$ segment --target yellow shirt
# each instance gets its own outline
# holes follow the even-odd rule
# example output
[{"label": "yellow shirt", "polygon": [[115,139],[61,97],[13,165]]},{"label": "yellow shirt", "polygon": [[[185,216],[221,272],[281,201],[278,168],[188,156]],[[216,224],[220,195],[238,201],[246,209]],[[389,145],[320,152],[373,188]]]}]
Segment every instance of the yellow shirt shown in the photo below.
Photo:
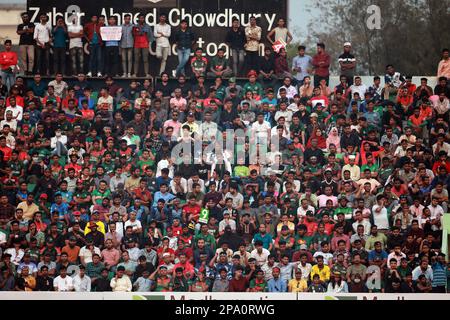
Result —
[{"label": "yellow shirt", "polygon": [[[106,231],[105,229],[105,225],[102,221],[98,221],[96,222],[97,228],[97,230],[105,235]],[[90,228],[88,223],[85,228],[84,233],[85,235],[89,234],[92,230]]]},{"label": "yellow shirt", "polygon": [[30,220],[33,219],[34,215],[38,210],[39,212],[39,208],[36,204],[32,203],[31,205],[28,205],[26,201],[22,201],[22,202],[18,204],[17,208],[23,210],[23,218],[26,219]]},{"label": "yellow shirt", "polygon": [[288,291],[296,293],[297,292],[307,292],[308,288],[308,285],[306,280],[305,279],[295,280],[297,279],[293,279],[289,281],[288,286]]},{"label": "yellow shirt", "polygon": [[311,270],[310,276],[312,281],[314,275],[317,274],[320,276],[320,280],[323,281],[329,281],[330,277],[330,268],[326,265],[324,265],[322,269],[319,269],[318,265],[314,265]]}]

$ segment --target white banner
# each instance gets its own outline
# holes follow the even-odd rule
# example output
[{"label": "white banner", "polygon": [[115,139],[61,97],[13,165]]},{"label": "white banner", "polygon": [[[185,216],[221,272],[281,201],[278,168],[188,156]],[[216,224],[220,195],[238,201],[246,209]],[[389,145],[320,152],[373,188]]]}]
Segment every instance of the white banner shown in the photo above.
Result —
[{"label": "white banner", "polygon": [[119,41],[121,40],[122,32],[122,27],[118,26],[114,27],[101,27],[100,30],[101,37],[103,41]]}]

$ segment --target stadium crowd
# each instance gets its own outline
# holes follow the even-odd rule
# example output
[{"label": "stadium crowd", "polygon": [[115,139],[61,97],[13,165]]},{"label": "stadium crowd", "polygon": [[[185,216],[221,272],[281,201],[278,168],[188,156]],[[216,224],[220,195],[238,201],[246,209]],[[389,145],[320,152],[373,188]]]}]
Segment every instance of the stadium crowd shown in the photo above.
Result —
[{"label": "stadium crowd", "polygon": [[[95,16],[83,26],[75,21],[67,27],[61,18],[53,28],[43,14],[35,25],[25,12],[16,32],[20,35],[19,54],[14,52],[11,41],[6,40],[0,56],[1,77],[0,95],[0,291],[45,291],[308,292],[340,292],[445,293],[450,279],[450,268],[442,251],[442,217],[447,214],[450,182],[449,84],[450,74],[449,50],[444,48],[438,68],[438,85],[431,89],[425,77],[417,87],[410,77],[388,64],[382,86],[380,76],[365,84],[357,74],[359,61],[347,41],[341,53],[329,53],[320,42],[311,58],[302,45],[289,64],[285,48],[274,53],[270,46],[282,40],[288,45],[293,39],[283,20],[264,38],[255,18],[244,29],[236,19],[225,40],[233,54],[229,60],[221,49],[215,57],[206,57],[200,47],[192,52],[196,36],[184,21],[179,30],[171,30],[163,14],[155,28],[146,25],[142,15],[135,25],[125,16],[121,41],[101,41],[100,28],[105,25],[105,17]],[[231,150],[207,149],[226,137],[225,130],[245,131],[245,139]],[[173,74],[165,73],[170,44],[176,43],[180,62]],[[329,87],[331,58],[338,60],[341,77],[337,87]],[[124,88],[115,83],[114,76],[132,77],[140,73],[145,76],[141,84],[132,78]],[[154,40],[160,65],[150,65],[148,48]],[[195,146],[194,152],[175,153],[180,145]],[[156,83],[148,73],[157,69],[162,78]],[[269,43],[262,58],[257,54],[261,43]],[[93,76],[104,83],[100,89],[92,86]],[[90,52],[87,62],[82,48],[87,43]],[[52,71],[54,79],[48,83],[42,78]],[[116,26],[115,18],[109,18],[107,26]],[[241,76],[247,78],[241,87],[237,82]],[[66,83],[66,74],[77,75]],[[248,152],[256,145],[256,153]]]}]

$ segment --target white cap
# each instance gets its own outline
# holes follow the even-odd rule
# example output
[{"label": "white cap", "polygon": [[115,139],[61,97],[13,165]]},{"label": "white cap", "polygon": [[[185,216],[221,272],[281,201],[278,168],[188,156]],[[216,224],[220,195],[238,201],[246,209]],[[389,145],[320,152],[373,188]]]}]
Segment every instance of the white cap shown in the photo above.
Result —
[{"label": "white cap", "polygon": [[345,42],[344,45],[344,47],[348,47],[347,46],[351,47],[352,46],[350,42]]}]

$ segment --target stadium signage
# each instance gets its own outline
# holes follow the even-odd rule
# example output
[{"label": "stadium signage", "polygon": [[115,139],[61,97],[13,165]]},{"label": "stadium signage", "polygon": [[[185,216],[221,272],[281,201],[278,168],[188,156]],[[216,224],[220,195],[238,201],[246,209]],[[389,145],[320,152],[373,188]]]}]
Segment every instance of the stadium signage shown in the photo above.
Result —
[{"label": "stadium signage", "polygon": [[[39,14],[47,14],[52,25],[56,24],[57,18],[63,17],[67,24],[71,24],[75,15],[81,23],[87,23],[92,15],[104,15],[107,19],[111,16],[116,16],[119,26],[126,14],[132,14],[132,22],[136,23],[140,14],[144,14],[147,23],[152,26],[158,23],[160,13],[167,13],[167,21],[173,27],[172,31],[178,27],[182,20],[187,20],[198,37],[197,46],[204,48],[209,56],[214,56],[220,47],[226,48],[225,40],[226,34],[231,26],[233,19],[238,18],[244,27],[248,25],[250,17],[254,16],[258,18],[258,24],[263,30],[263,42],[267,33],[275,27],[278,19],[287,16],[287,0],[240,0],[228,1],[212,0],[206,1],[184,0],[103,0],[94,1],[82,0],[28,0],[27,4],[32,22],[39,22]],[[264,45],[261,45],[261,53],[264,53]],[[174,47],[171,55],[177,55]],[[230,54],[227,49],[226,55]]]}]

